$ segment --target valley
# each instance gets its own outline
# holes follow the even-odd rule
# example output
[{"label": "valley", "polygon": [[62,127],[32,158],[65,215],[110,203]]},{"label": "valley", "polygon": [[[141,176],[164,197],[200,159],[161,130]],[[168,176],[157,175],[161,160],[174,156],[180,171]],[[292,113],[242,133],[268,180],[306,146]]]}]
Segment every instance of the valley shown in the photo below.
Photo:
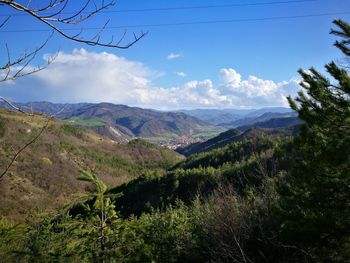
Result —
[{"label": "valley", "polygon": [[[265,128],[281,128],[299,124],[301,123],[295,115],[290,109],[281,107],[271,108],[244,110],[235,109],[211,110],[188,110],[169,112],[160,111],[107,103],[94,104],[90,103],[64,104],[59,104],[47,102],[33,102],[29,103],[17,103],[24,110],[37,112],[49,115],[54,115],[63,122],[82,127],[87,128],[101,135],[120,143],[126,143],[132,139],[141,138],[151,142],[173,150],[185,147],[191,144],[204,142],[209,139],[214,137],[227,130],[235,128],[241,131],[256,127]],[[0,103],[0,107],[9,108],[5,103]]]}]

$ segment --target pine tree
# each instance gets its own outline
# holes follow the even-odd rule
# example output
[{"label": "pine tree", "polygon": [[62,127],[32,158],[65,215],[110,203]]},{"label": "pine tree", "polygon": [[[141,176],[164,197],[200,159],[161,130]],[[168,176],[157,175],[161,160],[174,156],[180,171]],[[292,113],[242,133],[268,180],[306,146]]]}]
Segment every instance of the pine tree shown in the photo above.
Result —
[{"label": "pine tree", "polygon": [[[316,260],[326,262],[344,262],[350,258],[350,76],[346,66],[339,66],[334,61],[324,66],[332,79],[328,79],[312,67],[309,71],[299,70],[302,80],[301,85],[305,92],[299,92],[297,99],[288,98],[291,107],[298,112],[300,118],[305,121],[300,134],[295,140],[295,160],[292,168],[278,188],[280,195],[279,210],[282,221],[281,230],[285,243],[296,247]],[[335,41],[335,45],[345,56],[345,62],[350,56],[350,25],[342,20],[335,20],[334,24],[339,28],[330,33],[340,37],[341,41]]]},{"label": "pine tree", "polygon": [[95,186],[95,192],[89,195],[88,200],[82,204],[84,209],[83,214],[74,218],[67,220],[64,224],[67,231],[72,233],[73,238],[67,247],[71,247],[72,253],[68,256],[76,255],[80,255],[82,259],[92,262],[104,263],[105,262],[114,262],[113,259],[116,255],[119,245],[119,234],[122,222],[117,213],[111,197],[116,198],[121,196],[118,194],[107,194],[108,187],[94,174],[83,170],[81,170],[81,176],[78,177],[79,180],[91,183]]}]

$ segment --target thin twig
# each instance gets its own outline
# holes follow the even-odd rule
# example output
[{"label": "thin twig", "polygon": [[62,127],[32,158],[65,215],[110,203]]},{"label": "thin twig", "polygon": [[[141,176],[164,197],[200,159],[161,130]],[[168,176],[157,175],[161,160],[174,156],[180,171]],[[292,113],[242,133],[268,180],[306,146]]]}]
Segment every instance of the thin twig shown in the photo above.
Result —
[{"label": "thin twig", "polygon": [[[7,44],[6,46],[7,56],[7,63],[0,67],[0,73],[2,70],[6,72],[2,78],[0,78],[0,83],[10,80],[14,80],[20,77],[26,76],[40,71],[44,69],[54,61],[58,54],[57,52],[53,57],[47,59],[46,65],[39,66],[30,70],[26,71],[30,64],[35,58],[39,51],[43,49],[52,37],[54,33],[54,30],[50,35],[41,45],[30,52],[24,52],[20,57],[13,61],[11,61],[10,52]],[[11,72],[13,68],[15,68],[14,72]]]},{"label": "thin twig", "polygon": [[[137,42],[147,34],[146,32],[142,32],[137,35],[133,32],[133,40],[123,45],[120,44],[124,38],[125,34],[123,34],[121,38],[118,42],[114,43],[106,42],[101,42],[100,37],[95,35],[93,38],[89,39],[78,38],[77,35],[70,35],[66,33],[55,24],[67,24],[74,25],[79,24],[89,19],[96,14],[114,5],[116,1],[112,0],[106,3],[103,0],[102,3],[99,7],[93,2],[95,9],[87,13],[87,15],[81,15],[86,12],[84,12],[90,5],[91,0],[87,0],[81,9],[69,17],[61,18],[60,15],[67,7],[68,0],[57,0],[39,9],[31,9],[27,6],[22,5],[16,1],[0,0],[0,2],[16,10],[21,12],[26,13],[35,18],[52,29],[56,32],[69,40],[94,46],[99,46],[123,49],[127,49],[133,45]],[[56,10],[53,14],[49,15],[44,15],[39,12],[46,11],[54,11],[54,7],[58,7],[62,5],[59,10]]]},{"label": "thin twig", "polygon": [[40,130],[34,138],[29,141],[16,152],[11,159],[9,163],[6,167],[4,171],[0,174],[0,180],[2,179],[5,174],[6,174],[20,154],[29,146],[37,141],[38,139],[47,128],[49,124],[53,117],[49,117],[51,118],[48,118],[46,123]]},{"label": "thin twig", "polygon": [[24,114],[28,115],[33,116],[33,114],[23,111],[23,110],[15,105],[9,100],[1,96],[0,95],[0,100],[2,100],[4,102],[14,110],[23,114]]},{"label": "thin twig", "polygon": [[49,116],[46,116],[43,114],[34,113],[34,112],[31,106],[31,111],[30,113],[23,110],[19,107],[15,105],[7,99],[1,96],[0,95],[0,100],[2,100],[14,110],[22,114],[24,114],[30,116],[43,116],[47,119],[46,123],[33,138],[22,146],[19,150],[15,152],[10,161],[4,170],[0,175],[0,180],[2,179],[5,174],[6,174],[20,154],[28,147],[37,141],[38,139],[43,133],[47,128],[50,123],[51,120],[53,119],[65,109],[66,105],[61,108],[60,110],[53,114]]}]

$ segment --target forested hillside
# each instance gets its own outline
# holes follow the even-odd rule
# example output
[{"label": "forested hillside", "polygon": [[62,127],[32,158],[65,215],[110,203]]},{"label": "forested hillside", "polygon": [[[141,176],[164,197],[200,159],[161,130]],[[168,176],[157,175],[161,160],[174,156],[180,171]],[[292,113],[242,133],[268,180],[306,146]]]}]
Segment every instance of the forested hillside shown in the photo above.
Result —
[{"label": "forested hillside", "polygon": [[236,129],[231,129],[222,133],[215,137],[203,142],[199,142],[191,144],[185,147],[176,149],[176,151],[186,156],[193,154],[207,151],[225,146],[232,142],[236,142],[246,140],[253,139],[260,136],[280,137],[284,137],[293,136],[297,135],[299,130],[299,126],[292,126],[284,128],[261,128],[257,126],[252,128],[243,129],[243,133],[240,129],[240,127]]},{"label": "forested hillside", "polygon": [[[142,140],[134,140],[126,144],[121,144],[74,125],[62,123],[52,120],[46,130],[35,143],[31,145],[18,157],[6,176],[2,180],[0,186],[0,196],[1,202],[0,214],[9,218],[22,221],[36,209],[56,208],[68,201],[72,194],[78,191],[84,191],[89,186],[76,180],[80,169],[91,169],[108,185],[117,185],[129,181],[150,170],[162,170],[170,167],[180,160],[180,156],[173,152]],[[33,138],[47,122],[47,118],[36,116],[28,116],[0,109],[0,166],[3,170],[11,160],[15,152]]]},{"label": "forested hillside", "polygon": [[221,185],[232,185],[235,192],[243,196],[250,190],[259,188],[268,177],[276,174],[281,170],[287,168],[286,160],[282,160],[281,152],[287,149],[291,141],[290,138],[256,137],[256,138],[239,142],[234,142],[224,147],[213,150],[208,152],[192,155],[185,161],[179,163],[164,175],[160,175],[156,173],[149,173],[130,182],[109,190],[112,194],[123,193],[123,196],[117,199],[115,203],[118,210],[125,218],[133,214],[140,215],[144,212],[149,212],[153,209],[163,209],[179,200],[189,205],[198,196],[205,198],[212,194],[214,190]]}]

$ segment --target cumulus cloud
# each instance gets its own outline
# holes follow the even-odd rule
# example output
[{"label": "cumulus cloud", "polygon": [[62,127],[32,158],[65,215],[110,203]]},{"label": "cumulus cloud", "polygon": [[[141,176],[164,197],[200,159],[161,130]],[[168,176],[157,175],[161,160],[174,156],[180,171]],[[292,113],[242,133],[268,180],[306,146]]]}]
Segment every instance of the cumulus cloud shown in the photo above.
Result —
[{"label": "cumulus cloud", "polygon": [[222,94],[226,94],[232,97],[238,98],[244,104],[248,104],[252,106],[287,106],[286,96],[290,95],[295,96],[300,87],[299,86],[299,79],[294,79],[277,83],[271,80],[267,80],[261,79],[255,76],[249,76],[247,79],[243,80],[240,74],[231,68],[222,68],[219,75],[220,80],[220,84],[219,88]]},{"label": "cumulus cloud", "polygon": [[20,100],[25,100],[25,96],[29,99],[42,100],[76,102],[85,101],[89,102],[108,101],[131,103],[132,99],[127,91],[137,89],[143,89],[150,85],[152,79],[157,77],[159,73],[151,70],[141,63],[135,61],[131,61],[113,54],[102,52],[103,53],[88,52],[84,49],[77,49],[69,54],[60,52],[52,64],[47,69],[27,77],[18,79],[15,84],[5,89],[0,88],[1,94],[7,94]]},{"label": "cumulus cloud", "polygon": [[240,108],[274,106],[287,106],[285,96],[290,95],[294,96],[299,89],[298,80],[294,79],[277,83],[271,80],[266,80],[253,76],[243,79],[241,75],[232,68],[222,68],[219,73],[219,83],[213,83],[211,79],[193,80],[176,87],[158,87],[153,82],[161,73],[151,69],[142,63],[104,52],[100,53],[90,52],[83,49],[78,49],[70,53],[60,52],[54,62],[46,69],[33,75],[16,80],[9,85],[5,84],[0,85],[0,94],[16,101],[36,101],[43,100],[55,102],[110,102],[145,107],[163,109],[213,107],[214,108]]},{"label": "cumulus cloud", "polygon": [[175,72],[175,76],[176,75],[179,77],[185,77],[188,75],[186,73],[182,72]]},{"label": "cumulus cloud", "polygon": [[169,54],[168,53],[167,58],[168,60],[172,60],[182,57],[180,54],[174,53],[173,52]]}]

